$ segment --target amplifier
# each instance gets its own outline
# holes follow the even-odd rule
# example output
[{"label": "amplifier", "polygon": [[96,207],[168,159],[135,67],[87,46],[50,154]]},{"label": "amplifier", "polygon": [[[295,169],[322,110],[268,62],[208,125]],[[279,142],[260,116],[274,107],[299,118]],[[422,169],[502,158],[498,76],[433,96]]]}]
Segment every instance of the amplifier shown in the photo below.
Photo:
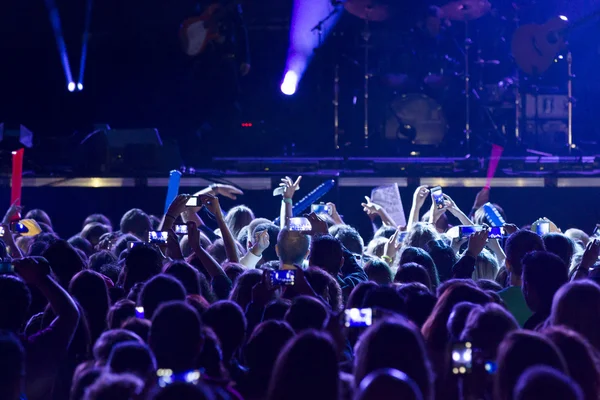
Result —
[{"label": "amplifier", "polygon": [[528,119],[568,119],[568,107],[569,99],[566,94],[527,94],[525,97],[525,117]]}]

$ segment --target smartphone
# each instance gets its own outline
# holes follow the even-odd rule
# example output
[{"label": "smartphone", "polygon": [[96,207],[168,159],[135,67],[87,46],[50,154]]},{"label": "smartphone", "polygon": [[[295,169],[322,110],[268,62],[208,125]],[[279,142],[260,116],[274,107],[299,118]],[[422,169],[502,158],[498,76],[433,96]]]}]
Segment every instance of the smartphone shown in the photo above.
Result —
[{"label": "smartphone", "polygon": [[135,307],[136,317],[136,318],[140,319],[144,319],[145,318],[144,311],[144,307],[143,307],[137,306],[139,307]]},{"label": "smartphone", "polygon": [[149,235],[148,243],[153,244],[166,244],[167,242],[168,236],[168,232],[166,231],[151,231],[150,230]]},{"label": "smartphone", "polygon": [[326,214],[331,216],[333,211],[331,206],[323,203],[318,203],[320,204],[312,204],[311,207],[311,212],[312,212],[318,215],[321,214]]},{"label": "smartphone", "polygon": [[459,238],[462,239],[469,237],[473,234],[482,230],[483,228],[482,226],[478,225],[474,225],[470,226],[459,226]]},{"label": "smartphone", "polygon": [[597,238],[600,237],[600,224],[596,224],[596,226],[592,234],[592,238],[593,237]]},{"label": "smartphone", "polygon": [[290,218],[289,223],[289,228],[291,231],[308,232],[312,231],[312,226],[310,222],[307,218],[303,217],[293,217],[295,218]]},{"label": "smartphone", "polygon": [[276,270],[270,272],[271,285],[275,286],[293,286],[295,282],[295,270]]},{"label": "smartphone", "polygon": [[6,233],[5,230],[1,225],[0,227],[0,239],[2,236],[3,238]]},{"label": "smartphone", "polygon": [[196,196],[192,196],[194,197],[190,197],[188,201],[186,203],[186,207],[198,207],[199,202],[199,198]]},{"label": "smartphone", "polygon": [[373,310],[370,308],[365,308],[361,309],[357,308],[345,309],[345,327],[368,327],[372,325],[373,321]]},{"label": "smartphone", "polygon": [[175,225],[174,230],[176,234],[179,234],[184,235],[188,234],[188,226],[184,224],[178,224],[180,225]]},{"label": "smartphone", "polygon": [[24,224],[20,222],[15,221],[11,223],[11,227],[10,228],[11,232],[21,234],[30,232],[29,231],[29,229]]},{"label": "smartphone", "polygon": [[443,209],[445,206],[445,200],[443,196],[442,187],[438,186],[431,189],[430,192],[432,196],[435,206],[438,209]]},{"label": "smartphone", "polygon": [[14,265],[10,262],[0,262],[0,274],[3,274],[10,273],[14,272]]},{"label": "smartphone", "polygon": [[178,382],[182,382],[189,383],[194,385],[198,384],[202,375],[200,370],[192,370],[184,372],[178,373],[173,372],[171,369],[157,369],[158,386],[163,388],[173,383]]},{"label": "smartphone", "polygon": [[537,224],[536,233],[540,236],[550,233],[550,222],[548,221],[539,221]]},{"label": "smartphone", "polygon": [[506,232],[503,226],[494,226],[489,228],[489,238],[492,239],[500,239],[507,236]]},{"label": "smartphone", "polygon": [[131,249],[133,248],[144,244],[143,242],[135,241],[131,241],[127,243],[130,250]]},{"label": "smartphone", "polygon": [[472,344],[469,342],[461,342],[453,345],[451,352],[452,372],[455,375],[462,375],[471,373],[472,369],[473,359],[473,355]]}]

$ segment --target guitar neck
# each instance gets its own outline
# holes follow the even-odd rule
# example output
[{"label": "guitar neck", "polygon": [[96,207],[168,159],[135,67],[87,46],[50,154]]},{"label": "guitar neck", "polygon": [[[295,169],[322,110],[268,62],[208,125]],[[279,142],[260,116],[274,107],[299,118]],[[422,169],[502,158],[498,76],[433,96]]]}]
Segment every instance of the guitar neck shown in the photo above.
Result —
[{"label": "guitar neck", "polygon": [[567,34],[578,28],[595,19],[599,17],[600,17],[600,9],[598,9],[598,10],[583,17],[571,24],[564,30],[564,34]]}]

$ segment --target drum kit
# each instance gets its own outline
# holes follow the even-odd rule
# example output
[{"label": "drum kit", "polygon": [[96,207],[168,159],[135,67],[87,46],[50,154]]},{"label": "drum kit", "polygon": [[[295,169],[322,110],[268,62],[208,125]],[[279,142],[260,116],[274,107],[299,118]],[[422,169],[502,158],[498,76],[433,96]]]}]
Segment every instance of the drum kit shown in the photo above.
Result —
[{"label": "drum kit", "polygon": [[[487,131],[489,136],[504,136],[501,140],[516,142],[520,140],[519,126],[521,121],[520,74],[536,75],[546,71],[525,69],[519,61],[525,59],[528,51],[519,47],[519,35],[526,33],[519,26],[518,12],[507,18],[499,15],[488,0],[462,0],[449,2],[439,7],[431,7],[409,34],[426,34],[437,43],[443,42],[439,38],[445,36],[446,46],[423,48],[420,41],[400,36],[397,41],[405,41],[405,64],[389,67],[385,70],[373,68],[372,53],[372,25],[394,19],[394,9],[390,0],[347,0],[340,3],[347,12],[363,20],[364,28],[361,36],[364,47],[364,60],[355,63],[364,66],[364,108],[363,147],[369,148],[373,127],[378,127],[385,144],[393,140],[409,148],[413,145],[438,146],[449,143],[461,143],[462,150],[469,152],[472,147],[473,132]],[[482,57],[490,46],[489,40],[481,39],[479,21],[491,17],[505,25],[493,39],[501,43],[489,60]],[[373,80],[387,88],[387,96],[383,102],[386,111],[382,121],[369,121],[369,114],[373,115],[373,107],[380,107],[374,96],[369,97]],[[335,114],[334,132],[336,149],[339,149],[340,134],[339,119],[339,66],[336,66],[334,110]],[[437,61],[436,71],[417,60],[432,59],[431,54],[419,56],[422,52],[430,52]],[[548,57],[553,61],[557,56],[560,48],[555,41]],[[508,32],[513,38],[510,50],[511,41],[504,38]],[[390,46],[390,52],[398,52],[398,46]],[[573,141],[569,136],[569,147]]]}]

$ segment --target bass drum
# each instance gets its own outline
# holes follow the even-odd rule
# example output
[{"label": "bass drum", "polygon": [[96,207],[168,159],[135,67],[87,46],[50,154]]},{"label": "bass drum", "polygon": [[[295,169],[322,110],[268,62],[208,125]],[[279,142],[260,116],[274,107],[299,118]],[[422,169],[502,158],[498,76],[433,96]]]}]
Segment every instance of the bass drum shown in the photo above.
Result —
[{"label": "bass drum", "polygon": [[447,121],[441,106],[433,99],[423,94],[402,94],[393,99],[388,108],[386,117],[385,130],[385,138],[388,140],[406,140],[416,145],[440,145],[442,142],[448,129]]}]

